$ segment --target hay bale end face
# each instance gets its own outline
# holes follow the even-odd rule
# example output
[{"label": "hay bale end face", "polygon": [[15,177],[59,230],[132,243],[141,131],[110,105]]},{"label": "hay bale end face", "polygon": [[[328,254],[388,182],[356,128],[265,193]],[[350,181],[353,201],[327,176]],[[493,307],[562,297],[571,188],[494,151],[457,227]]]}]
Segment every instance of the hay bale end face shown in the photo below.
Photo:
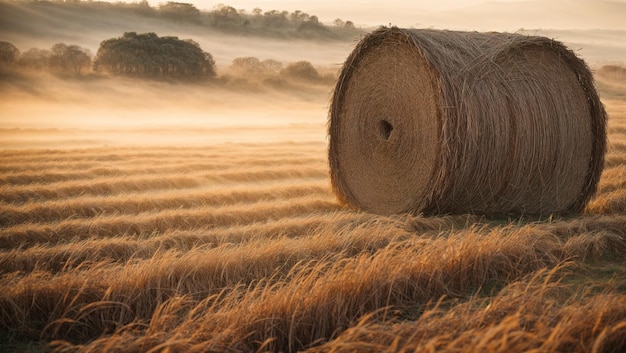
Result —
[{"label": "hay bale end face", "polygon": [[487,33],[381,28],[363,38],[346,60],[334,90],[330,111],[329,134],[329,159],[333,189],[340,200],[355,207],[379,214],[410,212],[418,213],[544,214],[580,212],[594,193],[602,170],[606,143],[606,114],[593,85],[593,78],[585,63],[559,42],[543,37],[503,33]]}]

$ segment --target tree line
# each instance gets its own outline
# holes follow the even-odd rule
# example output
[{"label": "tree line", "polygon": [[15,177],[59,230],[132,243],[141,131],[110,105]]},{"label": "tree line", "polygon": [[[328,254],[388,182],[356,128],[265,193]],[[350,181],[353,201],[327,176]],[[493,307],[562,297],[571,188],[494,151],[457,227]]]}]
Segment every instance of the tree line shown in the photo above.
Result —
[{"label": "tree line", "polygon": [[322,74],[308,61],[299,61],[290,63],[285,66],[280,62],[272,59],[262,61],[255,57],[240,57],[234,59],[229,67],[228,67],[224,76],[228,78],[233,78],[237,81],[264,83],[273,86],[280,86],[285,80],[295,81],[312,84],[316,83],[329,84],[335,81],[335,73],[330,73]]},{"label": "tree line", "polygon": [[47,70],[60,73],[76,74],[80,74],[91,68],[92,64],[91,56],[88,50],[75,45],[67,45],[63,43],[54,44],[49,50],[45,49],[32,48],[22,53],[11,43],[0,40],[0,65],[4,66],[19,65],[28,68],[42,70]]},{"label": "tree line", "polygon": [[358,37],[363,31],[355,26],[352,21],[338,18],[327,24],[322,23],[317,16],[308,14],[299,10],[292,11],[264,10],[257,8],[249,11],[218,3],[212,10],[207,11],[199,9],[190,3],[171,1],[165,2],[153,7],[145,0],[129,3],[122,2],[86,1],[74,0],[64,1],[28,0],[5,4],[5,11],[11,11],[12,7],[21,9],[28,13],[62,13],[83,18],[120,17],[134,18],[138,21],[149,20],[167,21],[173,23],[194,26],[198,26],[227,33],[257,36],[269,36],[287,38],[353,39]]},{"label": "tree line", "polygon": [[[49,49],[32,48],[22,53],[16,46],[8,42],[0,41],[0,69],[22,69],[51,72],[57,74],[80,76],[88,74],[107,74],[117,76],[146,79],[158,79],[181,81],[198,81],[215,79],[217,75],[216,64],[211,54],[202,50],[198,43],[190,39],[180,39],[174,36],[159,37],[156,33],[146,33],[126,32],[122,36],[105,40],[101,42],[95,57],[86,49],[79,46],[60,43],[55,44]],[[260,60],[254,57],[235,58],[223,76],[223,80],[227,81],[232,78],[239,80],[270,82],[279,78],[284,78],[312,83],[323,83],[334,78],[322,75],[308,60],[291,63],[284,67],[282,63],[276,60]]]},{"label": "tree line", "polygon": [[349,20],[335,19],[331,25],[326,25],[320,21],[318,17],[298,10],[292,12],[275,10],[265,11],[258,7],[249,12],[244,9],[237,9],[229,5],[217,4],[212,11],[201,11],[192,4],[188,3],[169,1],[153,9],[150,5],[144,0],[131,6],[147,15],[160,17],[179,22],[187,22],[199,24],[226,31],[260,35],[269,34],[280,36],[313,37],[351,37],[362,32]]},{"label": "tree line", "polygon": [[20,67],[28,69],[43,70],[63,74],[70,74],[78,76],[88,72],[106,73],[121,76],[156,79],[197,80],[216,77],[215,63],[211,54],[203,51],[197,43],[190,39],[183,40],[173,36],[160,37],[154,33],[138,34],[134,32],[125,32],[121,37],[108,39],[102,42],[95,57],[90,54],[89,50],[76,45],[69,45],[62,43],[54,44],[50,50],[33,48],[21,53],[16,46],[8,42],[0,42],[0,63],[4,66]]},{"label": "tree line", "polygon": [[[332,25],[324,25],[317,16],[308,14],[299,10],[291,12],[274,10],[266,11],[256,8],[250,13],[242,9],[238,10],[231,6],[220,4],[211,11],[204,14],[200,13],[198,19],[214,28],[234,32],[257,33],[266,33],[283,36],[288,35],[307,37],[350,37],[360,33],[351,20],[344,21],[338,18],[333,21]],[[158,10],[190,7],[194,6],[183,3],[169,2],[164,5],[160,6]],[[188,12],[177,10],[184,14]]]}]

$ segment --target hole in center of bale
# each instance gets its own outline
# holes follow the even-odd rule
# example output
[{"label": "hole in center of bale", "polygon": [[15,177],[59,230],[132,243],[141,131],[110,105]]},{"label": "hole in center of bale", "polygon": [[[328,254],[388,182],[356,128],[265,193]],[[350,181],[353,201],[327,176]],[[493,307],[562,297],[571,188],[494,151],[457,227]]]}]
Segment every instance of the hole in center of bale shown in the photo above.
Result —
[{"label": "hole in center of bale", "polygon": [[384,140],[388,140],[392,131],[393,131],[394,127],[387,121],[383,119],[379,121],[379,131],[380,135]]}]

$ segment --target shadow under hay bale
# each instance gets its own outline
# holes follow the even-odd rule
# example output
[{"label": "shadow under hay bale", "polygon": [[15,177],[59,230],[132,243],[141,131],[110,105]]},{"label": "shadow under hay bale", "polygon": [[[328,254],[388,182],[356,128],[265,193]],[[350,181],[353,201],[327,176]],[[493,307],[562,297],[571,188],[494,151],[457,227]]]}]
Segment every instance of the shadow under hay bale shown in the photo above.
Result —
[{"label": "shadow under hay bale", "polygon": [[363,38],[347,59],[335,87],[330,110],[329,133],[330,137],[329,158],[333,188],[339,199],[348,204],[371,212],[385,214],[407,212],[505,214],[543,214],[580,212],[595,192],[602,169],[606,143],[606,114],[593,85],[593,78],[585,63],[559,42],[543,37],[504,33],[487,33],[381,28]]}]

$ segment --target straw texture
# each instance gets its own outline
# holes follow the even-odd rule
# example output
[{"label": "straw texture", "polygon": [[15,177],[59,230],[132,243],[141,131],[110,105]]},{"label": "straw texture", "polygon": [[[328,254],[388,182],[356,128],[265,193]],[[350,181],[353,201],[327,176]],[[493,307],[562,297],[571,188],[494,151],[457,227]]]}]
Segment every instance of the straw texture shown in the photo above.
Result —
[{"label": "straw texture", "polygon": [[595,192],[602,169],[606,144],[606,114],[593,85],[593,78],[585,63],[559,42],[543,37],[503,33],[486,33],[388,28],[384,27],[365,36],[357,45],[344,64],[333,94],[329,122],[329,159],[333,189],[340,200],[352,206],[376,213],[387,214],[403,212],[505,214],[544,214],[580,212]]}]

